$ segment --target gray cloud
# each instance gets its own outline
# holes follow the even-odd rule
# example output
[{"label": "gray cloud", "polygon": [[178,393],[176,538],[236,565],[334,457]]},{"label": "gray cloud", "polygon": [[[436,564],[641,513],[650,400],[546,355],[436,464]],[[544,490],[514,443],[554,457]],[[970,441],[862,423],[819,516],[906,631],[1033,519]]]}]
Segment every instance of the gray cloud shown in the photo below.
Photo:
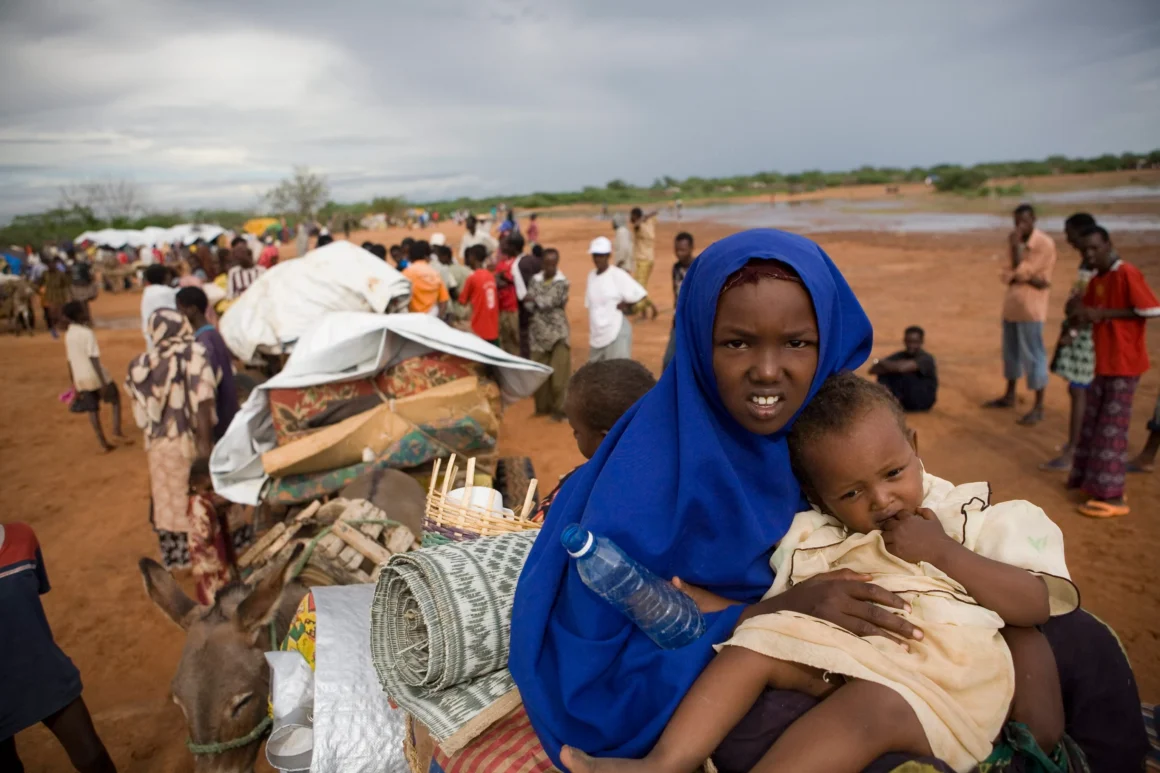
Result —
[{"label": "gray cloud", "polygon": [[7,76],[0,85],[0,181],[0,218],[54,203],[60,183],[115,175],[137,180],[156,206],[246,206],[297,163],[328,173],[335,198],[349,200],[381,195],[431,196],[565,189],[622,178],[645,183],[659,176],[718,175],[762,170],[839,169],[868,164],[910,165],[1150,149],[1160,142],[1160,7],[1149,0],[1127,0],[1097,9],[1079,0],[997,0],[952,4],[904,0],[804,4],[745,0],[725,4],[686,0],[554,0],[428,0],[422,3],[189,0],[68,0],[61,4],[14,0],[0,6],[0,41]]}]

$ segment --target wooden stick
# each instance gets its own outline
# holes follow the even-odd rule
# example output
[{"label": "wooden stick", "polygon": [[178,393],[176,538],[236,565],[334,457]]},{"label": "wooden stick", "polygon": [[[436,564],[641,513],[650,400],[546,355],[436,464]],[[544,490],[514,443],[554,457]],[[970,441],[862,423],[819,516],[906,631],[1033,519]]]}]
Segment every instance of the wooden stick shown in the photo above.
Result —
[{"label": "wooden stick", "polygon": [[467,508],[471,508],[473,505],[472,493],[474,485],[474,473],[476,460],[474,456],[468,459],[465,482],[465,487],[462,504]]},{"label": "wooden stick", "polygon": [[430,498],[435,489],[439,473],[440,472],[442,459],[437,458],[434,463],[431,477],[429,483],[428,498]]},{"label": "wooden stick", "polygon": [[530,510],[538,481],[535,479],[531,479],[522,508],[518,515],[520,519],[527,520],[531,514]]},{"label": "wooden stick", "polygon": [[336,535],[350,546],[375,563],[382,563],[390,558],[391,552],[381,545],[368,537],[345,521],[339,520],[332,527],[332,533]]},{"label": "wooden stick", "polygon": [[445,500],[448,493],[449,486],[452,479],[456,457],[453,453],[449,458],[441,490],[441,497]]},{"label": "wooden stick", "polygon": [[295,521],[300,523],[305,521],[310,518],[320,510],[322,506],[321,500],[315,500],[301,511],[295,516]]},{"label": "wooden stick", "polygon": [[260,555],[265,552],[266,548],[276,540],[286,529],[285,523],[279,522],[257,540],[243,555],[238,558],[237,564],[239,569],[247,567],[250,564]]}]

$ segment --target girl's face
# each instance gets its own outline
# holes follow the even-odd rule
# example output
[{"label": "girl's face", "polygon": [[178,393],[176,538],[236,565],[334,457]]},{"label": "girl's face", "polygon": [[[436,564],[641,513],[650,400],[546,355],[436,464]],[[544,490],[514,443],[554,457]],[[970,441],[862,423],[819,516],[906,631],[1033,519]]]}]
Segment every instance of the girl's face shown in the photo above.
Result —
[{"label": "girl's face", "polygon": [[812,301],[804,287],[796,282],[767,278],[754,283],[741,284],[725,291],[719,299],[713,333],[713,368],[719,393],[726,409],[747,431],[767,436],[781,430],[802,405],[809,391],[818,364],[819,336]]}]

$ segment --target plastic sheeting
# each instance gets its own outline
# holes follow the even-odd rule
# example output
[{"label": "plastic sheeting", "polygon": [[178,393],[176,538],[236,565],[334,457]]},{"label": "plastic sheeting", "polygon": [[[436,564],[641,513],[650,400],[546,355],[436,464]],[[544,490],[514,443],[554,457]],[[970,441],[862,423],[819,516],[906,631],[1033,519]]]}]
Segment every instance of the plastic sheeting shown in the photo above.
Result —
[{"label": "plastic sheeting", "polygon": [[[371,662],[369,623],[373,584],[313,588],[317,616],[315,662],[312,689],[303,689],[301,682],[310,677],[284,668],[274,672],[273,696],[276,730],[267,747],[267,760],[282,770],[309,770],[315,773],[410,773],[404,753],[405,717],[403,710],[391,708],[386,695],[381,691]],[[297,659],[306,672],[310,670],[299,653],[272,653]]]},{"label": "plastic sheeting", "polygon": [[402,305],[410,296],[410,282],[398,271],[366,250],[345,241],[338,241],[309,252],[300,259],[281,262],[266,272],[229,308],[220,320],[219,329],[230,350],[243,361],[250,361],[260,347],[279,352],[297,341],[308,330],[317,325],[326,313],[340,311],[383,313],[392,307]]},{"label": "plastic sheeting", "polygon": [[[276,446],[276,436],[265,390],[275,388],[296,388],[363,378],[408,358],[438,350],[494,367],[504,401],[510,403],[533,394],[552,372],[550,367],[511,355],[472,334],[457,330],[427,314],[377,314],[366,312],[333,312],[326,314],[302,334],[282,371],[253,391],[213,451],[209,465],[216,493],[234,502],[257,505],[268,478],[262,466],[261,455]],[[234,313],[235,305],[226,313],[223,322]],[[243,299],[254,291],[252,286]]]}]

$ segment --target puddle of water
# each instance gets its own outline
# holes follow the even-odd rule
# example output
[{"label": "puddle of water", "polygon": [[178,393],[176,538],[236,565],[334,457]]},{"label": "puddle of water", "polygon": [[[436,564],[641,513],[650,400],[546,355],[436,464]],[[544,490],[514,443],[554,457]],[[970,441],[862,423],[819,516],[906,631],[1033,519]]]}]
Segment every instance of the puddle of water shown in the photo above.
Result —
[{"label": "puddle of water", "polygon": [[[684,209],[682,220],[705,220],[743,227],[768,227],[807,233],[861,230],[918,233],[957,232],[1010,229],[1011,222],[1009,214],[917,212],[887,212],[879,211],[901,208],[905,202],[890,199],[852,202],[836,199],[810,201],[811,206],[791,206],[792,202],[736,204],[724,204]],[[1111,230],[1160,231],[1160,217],[1148,215],[1107,215],[1099,218],[1101,224]],[[1040,220],[1040,227],[1050,232],[1063,231],[1063,217],[1045,217]],[[662,213],[662,219],[672,220],[672,213]],[[1126,189],[1109,189],[1098,193],[1105,194]],[[1131,190],[1160,190],[1139,187]]]},{"label": "puddle of water", "polygon": [[1050,193],[1033,193],[1026,195],[1030,201],[1037,202],[1072,203],[1081,202],[1096,202],[1100,203],[1139,199],[1160,198],[1160,186],[1124,186],[1114,188],[1056,192]]}]

